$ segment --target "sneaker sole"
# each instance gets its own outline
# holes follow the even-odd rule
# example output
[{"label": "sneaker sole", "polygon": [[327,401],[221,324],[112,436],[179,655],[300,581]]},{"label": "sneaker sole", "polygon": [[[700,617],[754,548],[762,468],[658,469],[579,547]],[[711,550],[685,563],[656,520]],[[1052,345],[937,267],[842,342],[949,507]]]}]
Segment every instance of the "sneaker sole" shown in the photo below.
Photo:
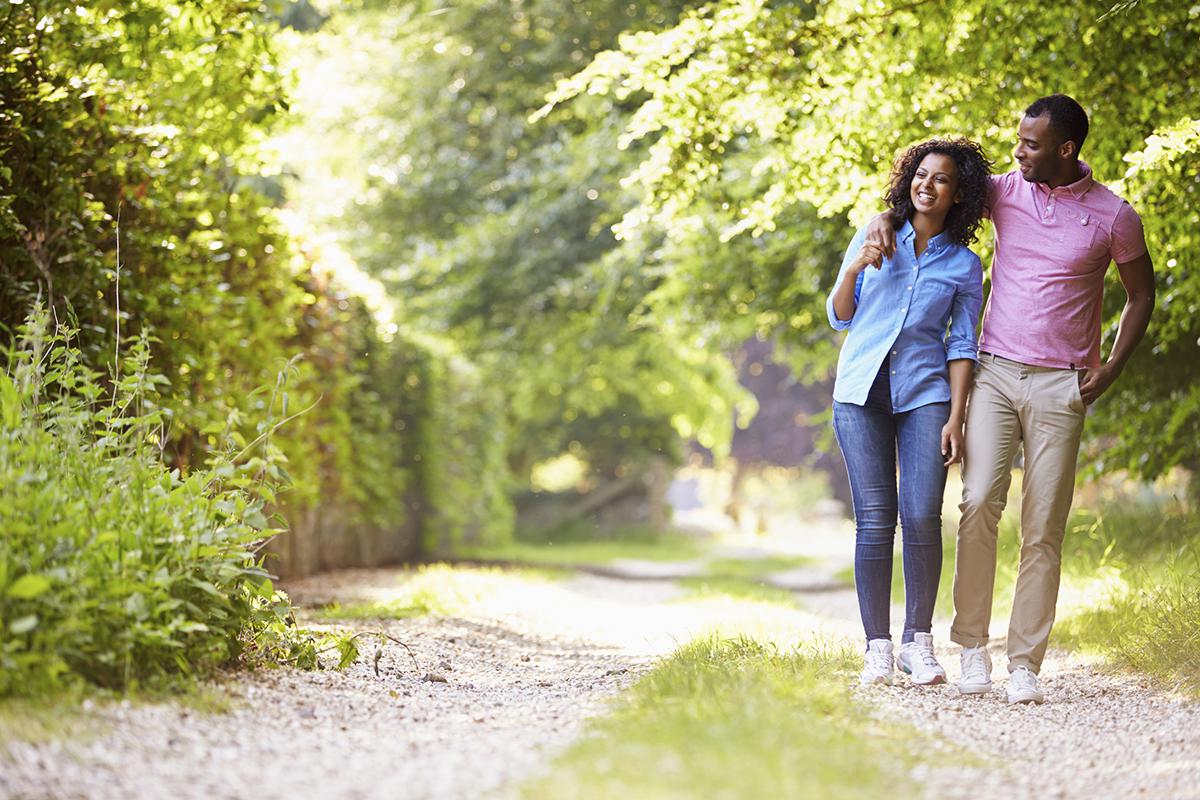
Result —
[{"label": "sneaker sole", "polygon": [[1010,695],[1007,699],[1009,705],[1016,705],[1018,704],[1031,705],[1029,704],[1038,705],[1045,703],[1044,697],[1039,695],[1021,695],[1014,697]]},{"label": "sneaker sole", "polygon": [[859,683],[863,686],[882,685],[891,686],[893,682],[892,679],[883,677],[877,677],[867,680],[865,680],[860,677]]},{"label": "sneaker sole", "polygon": [[915,679],[911,680],[914,685],[923,686],[932,686],[945,684],[947,682],[945,675],[934,675],[931,679],[922,681]]},{"label": "sneaker sole", "polygon": [[981,695],[991,693],[993,684],[989,683],[984,685],[967,685],[959,684],[959,690],[962,695]]},{"label": "sneaker sole", "polygon": [[[912,678],[913,685],[926,686],[940,685],[946,683],[946,677],[942,674],[935,674],[932,678],[925,680],[920,680]],[[900,671],[907,675],[912,676],[911,670],[901,665]]]}]

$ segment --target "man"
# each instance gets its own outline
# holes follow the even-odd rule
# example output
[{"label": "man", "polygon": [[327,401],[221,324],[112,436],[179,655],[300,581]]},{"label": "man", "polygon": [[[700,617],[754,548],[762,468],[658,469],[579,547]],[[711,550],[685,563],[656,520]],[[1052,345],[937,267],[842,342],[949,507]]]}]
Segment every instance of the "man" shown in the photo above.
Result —
[{"label": "man", "polygon": [[[1154,276],[1139,217],[1129,205],[1093,178],[1090,168],[1078,158],[1088,132],[1088,116],[1074,99],[1058,94],[1039,99],[1028,107],[1019,125],[1015,171],[992,177],[987,209],[996,233],[991,292],[983,318],[979,361],[967,413],[962,497],[954,587],[955,614],[950,638],[962,646],[960,691],[971,695],[991,692],[991,661],[987,651],[996,562],[996,539],[1018,446],[1024,445],[1021,521],[1022,549],[1007,642],[1010,677],[1007,692],[1009,703],[1043,703],[1037,679],[1054,619],[1061,569],[1062,542],[1072,501],[1078,450],[1087,408],[1115,382],[1147,328],[1154,303]],[[1106,362],[1100,359],[1103,277],[1114,259],[1127,297],[1115,342]],[[895,239],[888,215],[881,215],[872,222],[867,235],[890,253]]]}]

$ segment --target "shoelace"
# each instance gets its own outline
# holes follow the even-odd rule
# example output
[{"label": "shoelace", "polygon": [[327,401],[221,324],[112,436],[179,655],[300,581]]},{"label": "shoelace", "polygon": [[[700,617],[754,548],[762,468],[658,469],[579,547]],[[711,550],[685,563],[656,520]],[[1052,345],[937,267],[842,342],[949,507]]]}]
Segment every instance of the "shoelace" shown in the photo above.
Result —
[{"label": "shoelace", "polygon": [[1010,679],[1015,686],[1021,690],[1036,688],[1036,681],[1032,672],[1026,669],[1016,669],[1010,674]]},{"label": "shoelace", "polygon": [[874,669],[884,672],[891,672],[893,668],[893,657],[887,654],[874,651],[870,651],[867,655],[867,661]]},{"label": "shoelace", "polygon": [[963,669],[963,678],[969,680],[984,680],[988,679],[987,668],[985,664],[983,654],[968,657],[964,660]]},{"label": "shoelace", "polygon": [[932,648],[918,647],[918,651],[921,659],[925,667],[930,668],[938,668],[940,666],[933,652]]}]

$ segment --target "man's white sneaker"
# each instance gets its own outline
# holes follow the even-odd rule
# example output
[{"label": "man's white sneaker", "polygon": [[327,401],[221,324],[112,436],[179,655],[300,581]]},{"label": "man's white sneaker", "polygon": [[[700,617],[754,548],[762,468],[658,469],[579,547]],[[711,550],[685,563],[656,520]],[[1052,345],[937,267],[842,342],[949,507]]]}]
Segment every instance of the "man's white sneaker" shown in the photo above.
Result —
[{"label": "man's white sneaker", "polygon": [[1008,704],[1027,703],[1040,704],[1044,702],[1044,696],[1038,687],[1037,676],[1026,667],[1021,666],[1014,669],[1010,674],[1007,690]]},{"label": "man's white sneaker", "polygon": [[897,659],[897,664],[902,671],[910,675],[913,683],[917,685],[936,685],[946,682],[946,673],[934,655],[932,634],[917,632],[914,636],[914,641],[902,644]]},{"label": "man's white sneaker", "polygon": [[893,672],[893,645],[891,641],[886,639],[875,639],[869,641],[864,658],[864,667],[860,677],[860,682],[865,685],[877,684],[891,685]]},{"label": "man's white sneaker", "polygon": [[985,646],[964,647],[960,654],[961,674],[959,686],[961,694],[985,694],[990,692],[992,688],[991,673],[992,666],[990,656]]}]

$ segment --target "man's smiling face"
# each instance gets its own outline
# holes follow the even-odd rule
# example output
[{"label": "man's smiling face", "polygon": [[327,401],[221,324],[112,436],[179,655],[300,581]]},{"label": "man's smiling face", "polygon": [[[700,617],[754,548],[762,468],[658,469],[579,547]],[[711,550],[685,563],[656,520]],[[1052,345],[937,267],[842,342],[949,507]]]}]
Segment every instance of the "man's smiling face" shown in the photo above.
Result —
[{"label": "man's smiling face", "polygon": [[1063,155],[1064,146],[1069,144],[1071,152],[1074,153],[1074,143],[1063,143],[1051,127],[1050,115],[1046,114],[1038,117],[1023,117],[1018,127],[1018,143],[1013,153],[1023,178],[1031,182],[1048,182],[1052,176],[1059,173],[1062,165],[1069,157]]}]

